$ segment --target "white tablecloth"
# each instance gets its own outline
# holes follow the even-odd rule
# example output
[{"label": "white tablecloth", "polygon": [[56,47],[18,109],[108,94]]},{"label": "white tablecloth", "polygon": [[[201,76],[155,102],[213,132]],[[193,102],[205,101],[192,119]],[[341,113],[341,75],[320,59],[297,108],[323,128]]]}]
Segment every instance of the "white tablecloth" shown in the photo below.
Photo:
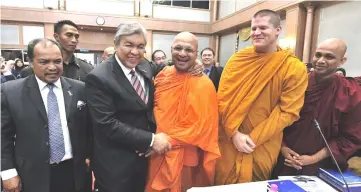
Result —
[{"label": "white tablecloth", "polygon": [[[189,189],[187,192],[266,192],[267,190],[268,181],[263,181],[259,182],[255,182],[239,184],[225,185],[220,186],[204,187],[198,187]],[[316,181],[312,182],[294,182],[298,185],[307,191],[312,192],[337,192],[337,190],[336,190],[320,179],[316,177],[309,177]],[[293,180],[288,178],[284,177],[281,179]]]}]

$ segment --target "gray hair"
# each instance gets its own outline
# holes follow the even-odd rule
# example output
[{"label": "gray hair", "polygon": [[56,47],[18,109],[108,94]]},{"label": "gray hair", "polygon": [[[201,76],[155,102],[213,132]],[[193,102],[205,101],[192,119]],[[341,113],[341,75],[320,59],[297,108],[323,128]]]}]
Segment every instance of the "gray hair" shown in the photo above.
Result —
[{"label": "gray hair", "polygon": [[141,25],[138,23],[135,22],[131,23],[127,23],[121,24],[117,27],[117,31],[115,36],[114,39],[116,47],[120,42],[120,38],[123,36],[128,36],[136,34],[143,35],[145,40],[146,45],[147,43],[147,32],[145,28]]}]

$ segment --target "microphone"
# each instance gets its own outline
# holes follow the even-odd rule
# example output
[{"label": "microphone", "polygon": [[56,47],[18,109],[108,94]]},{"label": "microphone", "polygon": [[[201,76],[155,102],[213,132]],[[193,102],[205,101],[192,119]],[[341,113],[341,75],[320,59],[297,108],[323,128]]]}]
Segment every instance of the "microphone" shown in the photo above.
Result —
[{"label": "microphone", "polygon": [[339,172],[340,173],[343,180],[346,186],[348,192],[350,192],[349,187],[347,183],[339,166],[330,148],[326,139],[325,138],[324,134],[323,134],[320,126],[317,120],[315,119],[312,120],[312,121],[314,125],[319,131],[324,141],[331,156]]}]

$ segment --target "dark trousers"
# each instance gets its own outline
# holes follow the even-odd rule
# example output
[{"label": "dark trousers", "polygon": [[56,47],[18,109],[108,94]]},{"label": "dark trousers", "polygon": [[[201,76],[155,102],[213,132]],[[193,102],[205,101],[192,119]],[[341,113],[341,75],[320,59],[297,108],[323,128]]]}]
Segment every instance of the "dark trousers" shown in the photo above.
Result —
[{"label": "dark trousers", "polygon": [[[144,159],[140,160],[138,166],[134,168],[131,174],[124,175],[124,177],[123,178],[119,178],[117,185],[117,186],[121,185],[121,192],[144,192],[145,190],[147,176],[148,170],[148,161],[146,158],[142,158]],[[115,192],[114,189],[113,190],[111,186],[103,186],[95,176],[95,184],[94,189],[95,187],[95,192]]]},{"label": "dark trousers", "polygon": [[74,167],[73,160],[68,160],[61,162],[58,164],[53,164],[51,165],[50,174],[50,191],[53,192],[76,192],[75,187],[74,171]]}]

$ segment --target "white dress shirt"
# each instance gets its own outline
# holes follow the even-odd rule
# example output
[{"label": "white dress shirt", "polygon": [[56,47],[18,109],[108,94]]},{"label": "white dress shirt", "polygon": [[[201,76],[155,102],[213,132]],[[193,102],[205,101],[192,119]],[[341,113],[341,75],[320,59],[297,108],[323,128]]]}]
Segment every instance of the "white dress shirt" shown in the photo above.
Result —
[{"label": "white dress shirt", "polygon": [[[115,55],[116,61],[117,61],[125,75],[131,84],[132,84],[131,79],[132,75],[130,73],[133,69],[135,72],[135,74],[139,80],[147,98],[149,98],[149,91],[145,86],[145,84],[144,77],[138,73],[135,69],[136,68],[129,68],[125,66],[121,62],[116,54]],[[152,140],[150,146],[150,148],[153,144],[154,139],[154,135],[152,132]]]},{"label": "white dress shirt", "polygon": [[[54,84],[53,92],[54,92],[57,98],[60,116],[63,133],[64,142],[65,150],[65,154],[62,160],[62,161],[70,159],[73,157],[72,153],[72,149],[69,131],[67,123],[65,105],[63,93],[60,77]],[[35,76],[37,81],[42,98],[47,114],[48,112],[47,101],[47,97],[49,92],[49,88],[47,87],[47,83],[44,82],[37,77]],[[15,168],[3,171],[1,173],[2,180],[6,180],[11,178],[17,176],[18,174]],[[53,164],[55,162],[50,161],[50,164]]]}]

